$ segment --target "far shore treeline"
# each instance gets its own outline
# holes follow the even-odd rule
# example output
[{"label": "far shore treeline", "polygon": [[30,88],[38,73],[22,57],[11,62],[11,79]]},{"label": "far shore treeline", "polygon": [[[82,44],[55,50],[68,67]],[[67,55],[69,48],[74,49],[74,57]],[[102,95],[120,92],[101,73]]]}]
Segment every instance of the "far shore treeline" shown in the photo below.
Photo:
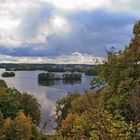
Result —
[{"label": "far shore treeline", "polygon": [[97,75],[98,73],[98,65],[94,65],[82,64],[22,64],[24,63],[19,64],[3,63],[1,63],[0,66],[1,70],[3,68],[7,70],[5,71],[29,71],[38,70],[42,70],[50,72],[81,72],[86,74],[87,75]]}]

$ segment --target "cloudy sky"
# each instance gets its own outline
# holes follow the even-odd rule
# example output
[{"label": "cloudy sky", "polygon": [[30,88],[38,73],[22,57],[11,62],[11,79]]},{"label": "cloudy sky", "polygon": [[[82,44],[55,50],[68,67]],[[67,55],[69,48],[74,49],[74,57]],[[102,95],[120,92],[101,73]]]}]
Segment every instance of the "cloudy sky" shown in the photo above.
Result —
[{"label": "cloudy sky", "polygon": [[136,0],[0,0],[0,62],[10,62],[39,63],[93,63],[93,58],[97,58],[101,59],[106,56],[105,49],[108,49],[113,46],[118,50],[123,49],[125,45],[127,45],[130,40],[132,36],[132,31],[133,25],[136,21],[140,19],[140,1]]}]

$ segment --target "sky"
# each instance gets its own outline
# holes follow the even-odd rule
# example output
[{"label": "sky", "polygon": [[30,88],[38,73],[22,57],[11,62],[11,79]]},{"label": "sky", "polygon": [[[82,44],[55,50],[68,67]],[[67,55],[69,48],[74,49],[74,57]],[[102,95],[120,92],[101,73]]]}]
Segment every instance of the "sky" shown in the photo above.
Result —
[{"label": "sky", "polygon": [[6,62],[11,63],[51,63],[64,64],[68,63],[75,64],[94,64],[94,60],[97,59],[100,61],[106,57],[106,51],[113,47],[117,50],[123,50],[128,44],[133,36],[132,31],[134,23],[140,19],[140,1],[138,0],[0,0],[0,63]]}]

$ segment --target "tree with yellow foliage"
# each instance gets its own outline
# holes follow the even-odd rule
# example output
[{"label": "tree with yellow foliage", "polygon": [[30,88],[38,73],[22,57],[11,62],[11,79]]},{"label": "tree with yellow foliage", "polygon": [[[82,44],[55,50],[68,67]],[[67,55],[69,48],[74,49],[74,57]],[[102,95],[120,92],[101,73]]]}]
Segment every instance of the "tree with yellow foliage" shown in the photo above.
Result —
[{"label": "tree with yellow foliage", "polygon": [[10,140],[14,140],[16,136],[16,132],[14,126],[14,121],[10,118],[6,118],[3,125],[3,129],[4,133],[6,136],[6,138]]},{"label": "tree with yellow foliage", "polygon": [[16,117],[15,122],[16,135],[18,140],[29,140],[31,138],[32,134],[32,129],[31,131],[32,127],[32,120],[29,116],[27,117],[25,116],[23,112],[19,112],[18,116]]}]

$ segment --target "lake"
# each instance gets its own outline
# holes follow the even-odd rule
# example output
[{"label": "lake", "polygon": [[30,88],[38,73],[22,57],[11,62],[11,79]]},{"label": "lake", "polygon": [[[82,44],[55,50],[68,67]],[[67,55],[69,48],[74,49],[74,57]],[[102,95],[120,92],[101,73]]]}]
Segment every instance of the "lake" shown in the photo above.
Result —
[{"label": "lake", "polygon": [[[1,75],[4,70],[2,68],[0,71],[0,79],[4,79],[9,87],[13,87],[17,89],[22,92],[26,92],[35,96],[38,101],[41,105],[41,119],[40,128],[45,132],[49,134],[52,134],[54,131],[54,125],[55,127],[53,115],[55,114],[55,111],[56,101],[60,98],[67,95],[68,91],[74,91],[74,90],[83,92],[89,90],[90,90],[90,82],[92,78],[92,76],[84,76],[86,75],[82,74],[82,80],[80,84],[80,82],[72,83],[65,83],[61,81],[58,81],[49,86],[42,84],[44,85],[42,85],[38,83],[38,79],[37,77],[39,73],[43,72],[45,71],[15,71],[16,75],[15,77],[11,77],[3,78]],[[44,124],[46,124],[46,126],[44,129]],[[56,73],[59,74],[63,74],[61,73]]]}]

